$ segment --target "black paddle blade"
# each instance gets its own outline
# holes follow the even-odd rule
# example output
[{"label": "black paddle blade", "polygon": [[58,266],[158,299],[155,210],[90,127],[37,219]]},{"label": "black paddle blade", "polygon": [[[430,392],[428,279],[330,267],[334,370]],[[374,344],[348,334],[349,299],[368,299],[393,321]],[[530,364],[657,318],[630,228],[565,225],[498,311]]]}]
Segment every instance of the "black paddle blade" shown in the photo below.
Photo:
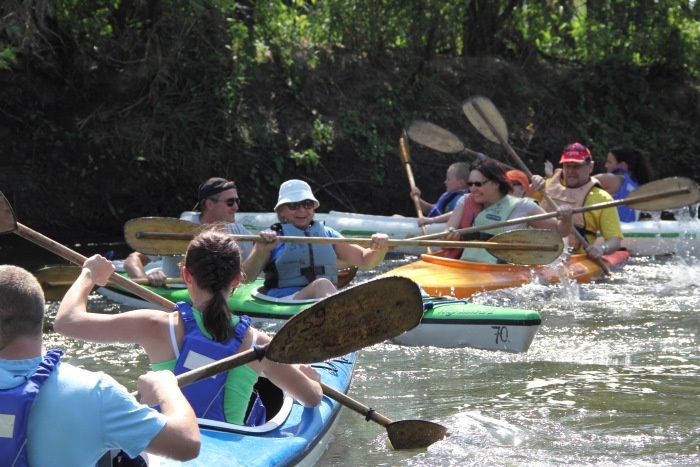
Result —
[{"label": "black paddle blade", "polygon": [[386,340],[399,335],[415,327],[419,324],[423,314],[423,303],[418,285],[409,279],[389,276],[375,279],[349,288],[321,300],[286,322],[275,335],[266,352],[266,358],[281,363],[311,363],[337,357]]},{"label": "black paddle blade", "polygon": [[401,420],[390,423],[386,426],[387,434],[392,445],[396,450],[411,449],[423,449],[428,447],[434,443],[441,440],[446,436],[447,428],[434,422],[419,420]]},{"label": "black paddle blade", "polygon": [[0,191],[0,234],[9,233],[16,231],[18,227],[17,225],[16,218],[11,206],[3,194]]}]

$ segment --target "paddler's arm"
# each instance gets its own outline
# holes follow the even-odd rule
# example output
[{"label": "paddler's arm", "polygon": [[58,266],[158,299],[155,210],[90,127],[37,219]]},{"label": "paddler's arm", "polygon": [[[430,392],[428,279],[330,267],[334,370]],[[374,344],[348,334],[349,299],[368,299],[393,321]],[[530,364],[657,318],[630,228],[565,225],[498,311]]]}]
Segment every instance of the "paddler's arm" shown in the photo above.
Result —
[{"label": "paddler's arm", "polygon": [[363,269],[370,269],[376,267],[384,258],[388,250],[388,235],[381,233],[374,233],[371,238],[371,243],[369,248],[363,248],[357,245],[351,244],[336,244],[335,251],[338,259]]},{"label": "paddler's arm", "polygon": [[125,272],[133,279],[148,279],[149,283],[152,287],[162,287],[166,284],[167,277],[162,270],[154,270],[147,273],[145,271],[144,266],[150,262],[150,258],[145,254],[138,252],[133,252],[128,255],[123,264]]},{"label": "paddler's arm", "polygon": [[252,283],[260,275],[270,259],[272,250],[279,242],[276,231],[271,230],[265,230],[258,233],[265,241],[255,242],[250,255],[243,262],[241,267],[242,271],[242,281],[245,283]]}]

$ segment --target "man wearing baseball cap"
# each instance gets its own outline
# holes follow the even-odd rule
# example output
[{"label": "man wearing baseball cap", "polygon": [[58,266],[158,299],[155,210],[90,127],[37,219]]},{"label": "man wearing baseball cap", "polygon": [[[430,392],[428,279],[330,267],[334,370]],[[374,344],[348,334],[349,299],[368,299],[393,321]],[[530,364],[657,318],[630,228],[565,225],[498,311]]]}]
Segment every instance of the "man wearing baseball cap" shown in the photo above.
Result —
[{"label": "man wearing baseball cap", "polygon": [[[235,214],[239,210],[240,200],[235,182],[219,177],[212,177],[201,183],[198,189],[198,200],[194,208],[201,211],[186,211],[181,214],[180,219],[203,225],[218,223],[223,224],[224,232],[235,235],[253,235],[246,227],[235,221]],[[179,262],[184,256],[174,256],[152,257],[139,252],[132,252],[124,262],[124,268],[131,278],[148,278],[150,285],[156,287],[162,286],[168,278],[180,278]],[[253,247],[252,242],[239,242],[242,259],[247,258]],[[150,262],[162,258],[162,268],[146,272],[144,267]]]},{"label": "man wearing baseball cap", "polygon": [[[574,208],[612,201],[612,197],[598,185],[597,180],[591,176],[594,166],[591,153],[587,147],[577,142],[567,146],[562,153],[560,160],[561,168],[555,170],[551,178],[547,180],[545,189],[547,193],[557,205],[565,203],[570,205]],[[586,238],[590,244],[585,250],[589,257],[596,259],[603,255],[613,253],[621,247],[621,241],[623,237],[618,213],[616,207],[612,207],[574,214],[573,219],[574,225]],[[574,249],[574,253],[584,253],[584,248],[574,234],[569,237],[569,243]],[[548,213],[557,210],[545,200],[541,200],[541,205]],[[598,232],[603,237],[604,242],[598,245],[594,245]]]}]

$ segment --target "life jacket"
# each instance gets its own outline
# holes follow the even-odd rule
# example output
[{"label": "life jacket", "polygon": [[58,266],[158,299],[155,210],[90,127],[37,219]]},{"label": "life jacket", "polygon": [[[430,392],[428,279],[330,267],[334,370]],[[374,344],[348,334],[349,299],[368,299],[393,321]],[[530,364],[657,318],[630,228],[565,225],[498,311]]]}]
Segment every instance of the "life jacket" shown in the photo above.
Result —
[{"label": "life jacket", "polygon": [[[619,190],[613,195],[613,200],[620,200],[625,198],[635,190],[638,188],[639,184],[635,182],[624,168],[618,167],[611,172],[614,174],[622,174],[624,178]],[[619,217],[621,222],[633,222],[637,220],[639,212],[625,205],[619,205],[617,208]]]},{"label": "life jacket", "polygon": [[21,384],[13,388],[0,390],[0,465],[17,467],[29,465],[27,451],[27,428],[30,410],[34,401],[42,386],[56,367],[63,353],[60,349],[53,349],[46,353],[34,372]]},{"label": "life jacket", "polygon": [[427,217],[435,217],[443,214],[447,212],[447,207],[452,200],[467,193],[467,189],[460,189],[455,191],[450,192],[446,192],[441,195],[427,215]]},{"label": "life jacket", "polygon": [[[474,227],[481,227],[507,220],[512,212],[523,200],[511,195],[506,195],[499,201],[481,210],[472,223]],[[460,259],[474,262],[490,264],[495,264],[499,261],[485,249],[481,248],[464,248],[462,253]],[[498,228],[482,230],[479,234],[481,239],[485,241],[489,239],[495,235],[504,231],[504,227],[498,227]]]},{"label": "life jacket", "polygon": [[[240,320],[234,329],[234,336],[225,342],[216,342],[203,334],[196,322],[190,304],[186,302],[178,302],[175,308],[183,319],[185,327],[185,333],[180,351],[173,372],[177,375],[230,356],[236,354],[240,348],[244,336],[250,325],[251,321],[249,317],[245,315],[240,316]],[[197,417],[226,422],[224,407],[224,390],[228,372],[222,372],[181,388],[183,393],[192,407]]]},{"label": "life jacket", "polygon": [[[483,208],[483,205],[478,203],[474,200],[473,196],[470,195],[465,197],[462,214],[459,225],[459,229],[471,227],[475,218]],[[460,258],[462,253],[463,248],[447,248],[445,251],[444,256],[449,258],[456,259]],[[460,239],[464,241],[469,240],[475,240],[479,239],[479,233],[472,233],[470,234],[463,234]]]},{"label": "life jacket", "polygon": [[[266,268],[265,288],[305,287],[317,278],[326,278],[337,286],[338,282],[337,256],[332,245],[326,244],[285,243],[282,237],[283,246],[282,253],[275,260],[271,268]],[[276,224],[271,227],[282,236],[289,236],[326,237],[326,229],[324,225],[318,222],[313,222],[306,230],[302,230],[290,224]]]},{"label": "life jacket", "polygon": [[[554,172],[550,181],[546,188],[546,192],[552,199],[558,205],[562,203],[569,204],[574,208],[579,207],[583,207],[586,197],[592,188],[598,185],[598,181],[592,176],[587,183],[577,188],[570,188],[565,186],[561,183],[562,177],[562,169],[556,169]],[[587,235],[595,235],[595,232],[586,231],[584,213],[574,213],[572,217],[573,226],[585,237]],[[580,246],[580,241],[574,233],[569,235],[569,245],[576,251]],[[552,206],[545,197],[540,204],[546,212],[556,212],[556,206]]]}]

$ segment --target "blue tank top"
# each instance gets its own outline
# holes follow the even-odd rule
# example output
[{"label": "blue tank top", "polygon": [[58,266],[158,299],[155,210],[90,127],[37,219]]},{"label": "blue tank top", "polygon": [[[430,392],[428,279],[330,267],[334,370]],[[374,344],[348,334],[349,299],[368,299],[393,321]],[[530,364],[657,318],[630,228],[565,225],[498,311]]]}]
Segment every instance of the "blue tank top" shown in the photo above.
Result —
[{"label": "blue tank top", "polygon": [[[204,335],[199,328],[193,315],[191,305],[186,302],[177,302],[176,308],[180,313],[185,325],[185,333],[180,353],[173,372],[178,375],[212,362],[232,355],[238,352],[245,334],[250,325],[250,318],[244,315],[240,317],[240,321],[235,327],[234,336],[226,342],[217,342]],[[228,372],[223,372],[189,385],[182,388],[182,392],[190,403],[197,417],[226,422],[224,410],[224,389]]]},{"label": "blue tank top", "polygon": [[[640,186],[634,181],[626,170],[620,167],[612,170],[613,175],[619,173],[623,175],[624,179],[618,191],[613,196],[613,200],[620,200],[625,198]],[[637,220],[637,211],[625,205],[621,205],[617,207],[619,217],[621,222],[633,222]]]},{"label": "blue tank top", "polygon": [[4,419],[7,423],[0,423],[0,426],[4,426],[3,431],[7,430],[7,433],[0,432],[0,466],[28,466],[27,449],[27,426],[31,407],[41,387],[56,367],[63,353],[60,349],[54,349],[47,352],[34,372],[21,384],[13,388],[0,390],[0,418]]}]

